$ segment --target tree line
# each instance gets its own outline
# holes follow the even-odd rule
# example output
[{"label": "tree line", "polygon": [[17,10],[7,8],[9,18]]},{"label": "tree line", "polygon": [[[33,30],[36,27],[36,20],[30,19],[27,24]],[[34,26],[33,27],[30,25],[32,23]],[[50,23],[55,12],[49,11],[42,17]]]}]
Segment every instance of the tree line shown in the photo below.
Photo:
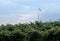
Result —
[{"label": "tree line", "polygon": [[41,22],[37,21],[33,23],[32,22],[30,23],[25,23],[27,24],[23,23],[25,24],[18,23],[20,24],[11,25],[13,24],[1,25],[0,28],[0,41],[60,41],[60,21],[56,21],[52,22],[53,21],[49,22],[43,22],[39,21]]}]

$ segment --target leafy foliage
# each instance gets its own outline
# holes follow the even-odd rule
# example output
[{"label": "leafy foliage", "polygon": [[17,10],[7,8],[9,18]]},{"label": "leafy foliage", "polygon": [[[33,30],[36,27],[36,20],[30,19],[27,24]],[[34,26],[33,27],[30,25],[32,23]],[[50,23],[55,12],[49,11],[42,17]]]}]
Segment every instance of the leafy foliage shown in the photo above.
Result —
[{"label": "leafy foliage", "polygon": [[22,23],[13,25],[12,24],[2,25],[0,27],[0,41],[60,41],[60,21],[48,22],[41,22],[35,21],[37,22],[31,23],[33,22],[25,24],[20,24]]}]

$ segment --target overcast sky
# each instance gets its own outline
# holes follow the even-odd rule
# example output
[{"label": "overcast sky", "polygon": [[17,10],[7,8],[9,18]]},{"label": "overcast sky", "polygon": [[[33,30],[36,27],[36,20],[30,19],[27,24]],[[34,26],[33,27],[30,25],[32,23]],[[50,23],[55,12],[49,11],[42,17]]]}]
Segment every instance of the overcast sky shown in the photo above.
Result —
[{"label": "overcast sky", "polygon": [[5,24],[9,23],[7,24],[12,23],[13,24],[21,22],[21,23],[26,22],[38,20],[37,17],[38,19],[37,13],[38,15],[38,8],[41,8],[43,10],[39,12],[40,20],[42,21],[46,21],[51,20],[51,21],[55,20],[60,19],[60,0],[0,0],[0,24]]}]

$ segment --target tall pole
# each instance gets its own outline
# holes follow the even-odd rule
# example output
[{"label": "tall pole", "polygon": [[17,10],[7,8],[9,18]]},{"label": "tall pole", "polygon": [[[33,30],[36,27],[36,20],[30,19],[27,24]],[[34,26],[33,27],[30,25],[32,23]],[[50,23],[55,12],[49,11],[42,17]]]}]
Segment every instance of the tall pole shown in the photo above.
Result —
[{"label": "tall pole", "polygon": [[39,7],[38,9],[38,22],[39,20]]},{"label": "tall pole", "polygon": [[39,7],[38,9],[38,21],[40,21],[39,14],[40,16],[40,11],[42,11]]}]

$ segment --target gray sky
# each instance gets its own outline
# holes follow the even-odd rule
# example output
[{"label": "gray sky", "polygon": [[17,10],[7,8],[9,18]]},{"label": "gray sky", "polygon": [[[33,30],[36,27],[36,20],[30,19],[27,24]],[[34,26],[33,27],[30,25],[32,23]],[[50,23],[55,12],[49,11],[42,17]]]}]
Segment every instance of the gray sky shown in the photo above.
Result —
[{"label": "gray sky", "polygon": [[1,21],[0,19],[0,24],[4,24],[11,23],[13,24],[21,22],[23,23],[24,22],[34,21],[37,20],[38,8],[41,8],[42,10],[40,13],[39,11],[40,15],[39,13],[40,19],[40,20],[45,21],[51,20],[51,21],[55,20],[60,19],[60,0],[0,0],[0,17]]}]

